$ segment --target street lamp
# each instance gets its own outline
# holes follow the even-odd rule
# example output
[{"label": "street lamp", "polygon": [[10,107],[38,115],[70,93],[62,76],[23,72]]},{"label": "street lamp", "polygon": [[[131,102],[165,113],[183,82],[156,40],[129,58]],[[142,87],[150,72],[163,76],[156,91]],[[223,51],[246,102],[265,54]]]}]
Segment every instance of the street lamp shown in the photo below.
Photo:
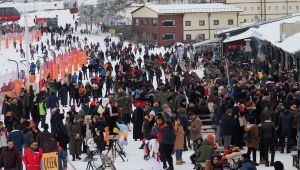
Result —
[{"label": "street lamp", "polygon": [[[224,40],[228,38],[230,35],[230,33],[226,33],[225,36],[223,34],[221,41],[221,59],[222,59],[224,55],[223,56],[224,50],[224,46],[223,48],[224,44]],[[226,73],[227,77],[228,85],[230,85],[230,80],[229,69],[228,60],[226,57],[225,59]]]},{"label": "street lamp", "polygon": [[19,72],[19,65],[17,61],[16,60],[8,59],[8,61],[15,62],[17,66],[17,78],[20,79]]}]

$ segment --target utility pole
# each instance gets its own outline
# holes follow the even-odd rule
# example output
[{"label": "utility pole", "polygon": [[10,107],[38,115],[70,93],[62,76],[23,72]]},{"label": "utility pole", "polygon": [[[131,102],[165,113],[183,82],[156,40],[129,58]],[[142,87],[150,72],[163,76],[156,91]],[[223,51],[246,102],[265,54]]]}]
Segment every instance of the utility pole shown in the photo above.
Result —
[{"label": "utility pole", "polygon": [[24,22],[25,20],[25,41],[26,45],[25,43],[26,60],[27,65],[26,68],[26,72],[25,74],[27,79],[29,79],[29,69],[30,65],[29,56],[29,43],[30,45],[29,39],[29,35],[28,20],[28,15],[25,11],[24,20],[25,18]]}]

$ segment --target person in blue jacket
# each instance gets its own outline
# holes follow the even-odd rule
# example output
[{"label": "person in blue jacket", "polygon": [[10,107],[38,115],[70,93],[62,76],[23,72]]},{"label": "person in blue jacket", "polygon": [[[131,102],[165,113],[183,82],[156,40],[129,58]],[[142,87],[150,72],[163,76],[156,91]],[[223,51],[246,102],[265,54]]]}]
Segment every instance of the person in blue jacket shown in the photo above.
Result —
[{"label": "person in blue jacket", "polygon": [[35,75],[36,63],[35,65],[33,61],[30,65],[30,73],[33,75]]},{"label": "person in blue jacket", "polygon": [[[23,133],[19,130],[19,127],[17,123],[13,124],[13,130],[9,133],[8,137],[8,141],[13,141],[14,146],[19,152],[19,157],[22,158],[22,155],[23,151],[22,153],[23,146],[25,142]],[[22,167],[21,168],[22,170]]]},{"label": "person in blue jacket", "polygon": [[78,77],[78,75],[76,73],[75,71],[72,77],[73,81],[77,83]]}]

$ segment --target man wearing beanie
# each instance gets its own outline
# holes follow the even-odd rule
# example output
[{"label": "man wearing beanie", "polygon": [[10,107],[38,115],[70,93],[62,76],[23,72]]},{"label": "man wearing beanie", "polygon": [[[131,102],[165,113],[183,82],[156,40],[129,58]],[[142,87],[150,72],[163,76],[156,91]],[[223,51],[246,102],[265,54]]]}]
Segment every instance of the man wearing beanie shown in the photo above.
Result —
[{"label": "man wearing beanie", "polygon": [[277,160],[274,164],[274,170],[284,170],[284,166],[282,162],[278,161]]}]

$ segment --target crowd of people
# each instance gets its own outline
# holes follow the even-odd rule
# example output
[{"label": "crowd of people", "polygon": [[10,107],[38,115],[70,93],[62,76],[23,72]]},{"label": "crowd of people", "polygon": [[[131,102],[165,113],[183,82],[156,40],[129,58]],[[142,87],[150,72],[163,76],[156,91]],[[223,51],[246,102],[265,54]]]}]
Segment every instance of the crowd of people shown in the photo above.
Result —
[{"label": "crowd of people", "polygon": [[[72,43],[78,42],[78,49],[86,52],[89,59],[88,65],[82,65],[79,72],[66,74],[64,79],[55,81],[49,73],[46,79],[40,79],[38,91],[31,86],[27,89],[23,88],[17,97],[6,96],[2,106],[2,112],[4,116],[4,122],[0,122],[0,145],[2,149],[0,157],[0,168],[15,170],[22,169],[21,159],[28,170],[40,169],[40,161],[42,153],[58,152],[59,162],[59,169],[67,169],[67,155],[71,155],[72,161],[81,160],[81,154],[89,152],[88,139],[93,138],[99,150],[103,151],[107,148],[104,135],[105,128],[109,129],[110,134],[114,134],[119,121],[129,126],[133,124],[133,140],[140,140],[142,144],[140,148],[144,150],[144,157],[146,161],[154,157],[162,161],[164,169],[174,170],[173,152],[175,154],[177,166],[187,163],[183,159],[182,154],[189,149],[195,152],[190,158],[197,169],[204,168],[208,170],[226,170],[230,169],[255,170],[259,163],[274,167],[283,170],[281,162],[275,162],[275,149],[288,153],[300,146],[296,136],[300,134],[300,115],[299,111],[300,95],[297,84],[298,79],[297,74],[277,71],[262,63],[256,68],[242,67],[243,57],[233,52],[225,56],[230,62],[230,73],[226,74],[224,58],[214,58],[212,53],[200,52],[195,52],[191,46],[174,46],[162,53],[156,53],[156,47],[147,45],[143,47],[121,41],[115,42],[109,38],[105,38],[105,46],[93,42],[89,44],[86,37],[83,47],[78,39],[65,29],[51,34],[51,45],[48,40],[47,46],[56,46],[59,50],[61,46],[73,47]],[[211,115],[211,122],[215,130],[215,134],[203,135],[201,115]],[[207,74],[202,77],[192,70],[198,69],[201,61],[206,70],[215,69],[217,74]],[[31,74],[39,73],[39,67],[32,66]],[[46,117],[50,112],[50,123],[47,124]],[[54,37],[63,37],[65,33],[65,40],[54,39]],[[255,156],[258,150],[260,154],[260,160]],[[267,156],[271,150],[271,159]],[[246,155],[242,150],[247,149]],[[45,45],[40,45],[43,50]],[[39,127],[43,128],[42,132]]]}]

